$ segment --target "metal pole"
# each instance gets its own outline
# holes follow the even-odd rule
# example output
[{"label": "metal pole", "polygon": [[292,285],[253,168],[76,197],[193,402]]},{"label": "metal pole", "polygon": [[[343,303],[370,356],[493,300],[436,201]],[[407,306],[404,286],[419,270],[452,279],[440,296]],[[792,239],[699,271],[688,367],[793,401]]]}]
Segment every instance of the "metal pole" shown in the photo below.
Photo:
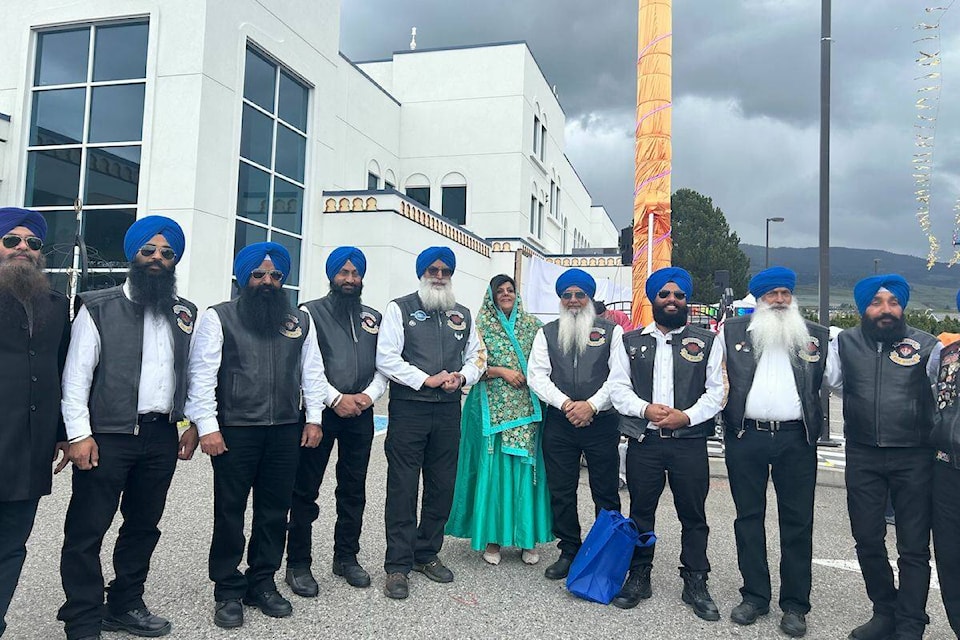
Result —
[{"label": "metal pole", "polygon": [[765,269],[769,268],[769,230],[770,220],[768,217],[766,220],[766,229],[765,252]]}]

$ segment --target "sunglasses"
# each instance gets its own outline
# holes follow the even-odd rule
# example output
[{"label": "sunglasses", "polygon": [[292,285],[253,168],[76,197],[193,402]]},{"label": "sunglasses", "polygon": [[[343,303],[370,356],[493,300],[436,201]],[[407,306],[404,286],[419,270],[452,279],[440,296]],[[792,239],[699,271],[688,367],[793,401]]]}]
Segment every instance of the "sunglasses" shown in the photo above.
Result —
[{"label": "sunglasses", "polygon": [[565,292],[560,296],[565,300],[570,300],[574,298],[578,300],[584,300],[587,296],[586,292],[581,291],[577,291],[575,292]]},{"label": "sunglasses", "polygon": [[21,242],[25,242],[30,250],[39,251],[43,247],[43,242],[39,237],[33,236],[27,236],[25,237],[14,234],[7,234],[2,237],[2,244],[4,248],[13,249],[20,245]]},{"label": "sunglasses", "polygon": [[684,291],[678,291],[662,290],[657,294],[659,299],[666,299],[672,294],[676,300],[683,300],[687,297]]},{"label": "sunglasses", "polygon": [[448,268],[440,268],[431,266],[426,269],[428,274],[432,277],[441,276],[445,278],[451,277],[453,273],[453,270]]},{"label": "sunglasses", "polygon": [[251,271],[250,275],[256,280],[260,280],[269,275],[273,281],[279,281],[283,279],[284,275],[282,271],[278,270],[258,270],[260,269]]},{"label": "sunglasses", "polygon": [[169,247],[158,247],[152,244],[144,244],[139,250],[140,255],[147,257],[151,257],[159,250],[161,257],[166,260],[173,260],[176,256],[175,251]]}]

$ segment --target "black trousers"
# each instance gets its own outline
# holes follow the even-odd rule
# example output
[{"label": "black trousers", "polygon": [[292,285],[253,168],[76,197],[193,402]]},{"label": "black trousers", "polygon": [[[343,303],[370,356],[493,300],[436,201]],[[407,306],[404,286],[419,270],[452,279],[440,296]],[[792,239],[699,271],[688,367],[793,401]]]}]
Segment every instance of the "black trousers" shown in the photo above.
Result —
[{"label": "black trousers", "polygon": [[[872,601],[874,614],[895,617],[898,632],[920,638],[929,619],[925,611],[928,594],[930,575],[931,496],[934,455],[930,448],[884,448],[859,445],[848,441],[846,448],[846,482],[848,511],[857,554],[868,596]],[[884,516],[888,491],[892,500],[896,516],[896,538],[898,554],[899,591],[895,585],[884,539],[887,527]]]},{"label": "black trousers", "polygon": [[[391,399],[389,403],[389,424],[384,446],[388,464],[385,518],[387,546],[384,567],[387,573],[409,573],[414,563],[423,564],[435,560],[442,546],[444,528],[450,513],[456,476],[460,435],[461,402],[431,402]],[[417,503],[421,473],[423,477],[423,491],[419,524],[417,518]]]},{"label": "black trousers", "polygon": [[356,417],[342,418],[330,409],[324,410],[322,418],[323,438],[317,448],[301,448],[300,458],[291,506],[287,536],[287,567],[310,567],[312,563],[311,549],[312,525],[319,515],[317,501],[319,491],[334,444],[338,445],[338,459],[336,465],[336,501],[337,519],[334,531],[334,558],[341,563],[354,564],[360,548],[359,542],[366,499],[365,485],[374,433],[373,411],[372,406]]},{"label": "black trousers", "polygon": [[619,446],[618,414],[598,415],[589,426],[578,428],[571,424],[560,410],[548,407],[542,437],[542,448],[553,517],[553,533],[559,539],[558,546],[562,556],[571,558],[577,554],[582,542],[577,503],[581,453],[586,459],[590,486],[596,514],[602,509],[620,511],[619,484]]},{"label": "black trousers", "polygon": [[[684,569],[696,572],[710,572],[710,566],[706,553],[709,528],[706,522],[705,503],[709,488],[709,463],[705,438],[661,438],[658,432],[648,431],[642,441],[630,438],[626,458],[626,474],[630,497],[630,515],[642,532],[654,530],[657,507],[667,480],[670,485],[676,511],[682,527],[680,563]],[[631,570],[652,564],[656,545],[634,549]]]},{"label": "black trousers", "polygon": [[744,583],[740,590],[742,599],[767,607],[771,599],[771,583],[766,551],[765,518],[768,480],[772,477],[776,495],[779,525],[781,581],[779,603],[782,610],[790,610],[805,614],[809,612],[812,575],[812,540],[817,464],[816,447],[808,444],[804,430],[800,429],[770,433],[747,428],[740,438],[729,434],[725,440],[725,458],[730,486],[736,509],[736,517],[734,525],[739,567]]},{"label": "black trousers", "polygon": [[66,516],[60,570],[66,601],[59,610],[58,619],[64,622],[68,640],[100,633],[104,595],[104,580],[100,558],[103,537],[109,529],[119,506],[123,519],[113,553],[114,579],[107,588],[106,600],[110,612],[116,615],[144,606],[143,593],[152,555],[161,535],[158,525],[164,511],[168,490],[177,464],[178,432],[174,424],[163,420],[142,425],[139,434],[94,434],[99,453],[99,466],[86,471],[72,469],[72,494]]},{"label": "black trousers", "polygon": [[[228,451],[211,459],[214,473],[214,525],[208,564],[210,578],[215,584],[214,594],[217,601],[240,598],[249,593],[276,590],[274,574],[280,568],[286,536],[287,515],[290,507],[300,452],[301,424],[292,424],[267,426],[223,427],[221,432]],[[244,522],[245,513],[251,490],[253,495],[253,514],[250,539],[247,548],[247,569],[245,575],[238,571],[245,549]]]},{"label": "black trousers", "polygon": [[39,501],[39,497],[34,499],[0,502],[0,636],[3,636],[6,626],[5,617],[16,588],[26,556],[26,543],[32,530]]},{"label": "black trousers", "polygon": [[950,625],[956,635],[960,638],[960,498],[960,470],[946,463],[935,461],[933,475],[933,503],[932,526],[935,555],[942,597]]}]

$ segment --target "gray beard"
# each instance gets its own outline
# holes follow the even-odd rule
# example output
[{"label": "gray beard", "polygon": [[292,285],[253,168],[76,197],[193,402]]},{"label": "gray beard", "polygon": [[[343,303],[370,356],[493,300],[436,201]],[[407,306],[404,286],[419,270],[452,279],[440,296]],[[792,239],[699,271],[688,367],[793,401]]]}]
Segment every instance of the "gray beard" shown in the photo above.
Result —
[{"label": "gray beard", "polygon": [[425,311],[445,311],[453,309],[456,304],[456,298],[452,288],[452,283],[448,281],[443,287],[437,287],[431,282],[427,276],[421,278],[420,288],[418,293]]},{"label": "gray beard", "polygon": [[750,324],[750,331],[751,339],[757,359],[768,349],[785,349],[792,357],[796,357],[798,349],[804,348],[809,339],[809,332],[794,298],[787,309],[773,309],[769,304],[758,299],[756,309],[752,316]]},{"label": "gray beard", "polygon": [[568,310],[561,305],[559,316],[558,339],[561,349],[566,355],[576,350],[577,355],[582,354],[586,348],[596,317],[595,310],[591,302],[583,307],[576,313]]}]

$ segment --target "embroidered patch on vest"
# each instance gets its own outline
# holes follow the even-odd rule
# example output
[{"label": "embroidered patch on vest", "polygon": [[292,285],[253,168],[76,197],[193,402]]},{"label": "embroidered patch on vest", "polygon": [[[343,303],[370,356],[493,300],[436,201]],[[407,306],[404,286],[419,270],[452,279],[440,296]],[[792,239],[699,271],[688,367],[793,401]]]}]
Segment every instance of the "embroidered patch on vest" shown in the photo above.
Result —
[{"label": "embroidered patch on vest", "polygon": [[914,366],[920,362],[920,351],[921,345],[916,341],[909,338],[905,338],[893,344],[893,348],[889,355],[891,361],[902,366]]},{"label": "embroidered patch on vest", "polygon": [[937,404],[939,409],[944,409],[954,404],[958,395],[957,384],[957,373],[960,368],[960,352],[954,349],[946,349],[942,352],[940,367],[938,373],[936,393],[937,393]]},{"label": "embroidered patch on vest", "polygon": [[606,341],[606,329],[599,327],[593,327],[589,335],[587,346],[602,346]]},{"label": "embroidered patch on vest", "polygon": [[681,344],[680,353],[681,357],[690,362],[696,363],[700,362],[704,359],[705,349],[705,342],[699,338],[691,337],[681,339]]},{"label": "embroidered patch on vest", "polygon": [[176,317],[177,326],[186,334],[191,334],[194,326],[194,319],[193,314],[189,308],[181,304],[175,304],[173,307],[173,311]]},{"label": "embroidered patch on vest", "polygon": [[818,362],[821,358],[820,343],[819,339],[814,336],[808,336],[807,342],[804,347],[798,348],[798,355],[801,359],[811,363]]},{"label": "embroidered patch on vest", "polygon": [[951,463],[951,457],[949,453],[942,451],[937,450],[936,455],[936,460],[947,463]]},{"label": "embroidered patch on vest", "polygon": [[286,337],[294,339],[302,336],[302,327],[300,326],[300,322],[298,318],[292,315],[289,315],[282,321],[281,326],[280,333]]},{"label": "embroidered patch on vest", "polygon": [[466,328],[466,319],[460,312],[453,310],[444,312],[447,318],[447,326],[456,331],[464,331]]},{"label": "embroidered patch on vest", "polygon": [[635,359],[637,354],[637,347],[633,346],[628,347],[628,354],[630,359]]},{"label": "embroidered patch on vest", "polygon": [[[427,321],[431,316],[419,308],[418,310],[410,314],[410,317],[419,322]],[[414,321],[410,321],[410,326],[415,326]]]},{"label": "embroidered patch on vest", "polygon": [[363,330],[371,334],[378,334],[379,330],[379,325],[375,315],[367,311],[360,311],[360,323]]},{"label": "embroidered patch on vest", "polygon": [[735,345],[735,351],[741,351],[748,354],[751,350],[750,344],[745,341],[741,341]]}]

